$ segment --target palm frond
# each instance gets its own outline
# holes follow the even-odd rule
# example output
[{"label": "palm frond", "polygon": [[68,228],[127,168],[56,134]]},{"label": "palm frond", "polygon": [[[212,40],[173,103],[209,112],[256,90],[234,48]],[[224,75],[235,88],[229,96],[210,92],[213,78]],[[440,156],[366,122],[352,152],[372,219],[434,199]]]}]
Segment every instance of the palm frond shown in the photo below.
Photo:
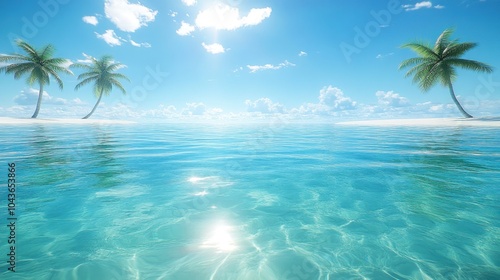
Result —
[{"label": "palm frond", "polygon": [[46,61],[50,59],[52,56],[55,50],[53,46],[49,44],[50,45],[45,46],[39,55],[40,60]]},{"label": "palm frond", "polygon": [[0,55],[0,62],[10,62],[15,61],[13,62],[20,61],[29,61],[30,59],[31,58],[18,54],[13,54],[11,55]]},{"label": "palm frond", "polygon": [[414,75],[413,82],[413,83],[417,83],[420,78],[427,72],[432,68],[433,63],[423,63],[415,66],[405,73],[405,78]]},{"label": "palm frond", "polygon": [[419,57],[415,57],[417,58],[412,58],[404,60],[399,66],[398,69],[400,70],[407,67],[417,64],[424,63],[430,60],[429,58]]},{"label": "palm frond", "polygon": [[86,78],[79,83],[75,86],[75,90],[77,90],[83,86],[84,86],[96,80],[96,78],[92,77],[88,77],[90,78]]},{"label": "palm frond", "polygon": [[29,72],[34,70],[32,69],[34,68],[32,64],[22,64],[24,65],[20,65],[17,67],[13,68],[7,72],[5,73],[14,73],[14,78],[17,79],[21,78],[21,76],[23,76]]},{"label": "palm frond", "polygon": [[[61,90],[63,89],[63,83],[57,72],[53,69],[49,67],[47,67],[46,71],[57,81],[58,85]],[[61,67],[59,68],[66,69],[62,67]],[[62,71],[61,69],[58,70]]]},{"label": "palm frond", "polygon": [[429,91],[437,82],[439,79],[440,75],[436,66],[435,65],[428,70],[429,71],[423,72],[423,73],[422,77],[419,82],[419,87],[425,92]]},{"label": "palm frond", "polygon": [[470,70],[489,73],[493,72],[493,68],[489,65],[484,63],[472,60],[462,59],[458,58],[454,58],[452,59],[448,59],[447,61],[451,66],[455,66]]},{"label": "palm frond", "polygon": [[126,94],[126,91],[123,86],[118,80],[112,79],[110,82],[114,85],[121,91],[122,91],[123,94]]},{"label": "palm frond", "polygon": [[29,74],[26,80],[26,82],[30,85],[32,85],[38,82],[41,85],[49,85],[50,83],[50,79],[47,73],[37,67],[35,67]]},{"label": "palm frond", "polygon": [[119,73],[111,73],[110,76],[111,78],[115,79],[119,78],[117,79],[123,79],[130,82],[130,80],[126,75]]},{"label": "palm frond", "polygon": [[70,65],[70,68],[77,68],[89,70],[90,70],[94,68],[90,65],[84,63],[80,63],[76,62],[78,63],[74,63]]},{"label": "palm frond", "polygon": [[85,72],[80,74],[77,78],[78,80],[83,79],[89,78],[91,77],[95,77],[97,79],[99,75],[99,73],[95,71],[91,71],[93,72]]},{"label": "palm frond", "polygon": [[438,38],[435,43],[434,48],[435,53],[440,54],[442,54],[447,45],[450,43],[449,38],[454,31],[454,29],[452,28],[448,28],[443,31]]},{"label": "palm frond", "polygon": [[27,53],[30,58],[31,59],[32,59],[37,56],[37,51],[31,46],[27,43],[21,40],[17,40],[16,43],[19,47]]},{"label": "palm frond", "polygon": [[427,44],[421,43],[410,43],[403,45],[402,48],[408,48],[412,50],[416,53],[422,57],[434,58],[439,56],[434,52],[434,50],[430,48]]},{"label": "palm frond", "polygon": [[461,43],[451,44],[448,46],[446,48],[443,52],[443,57],[448,58],[459,57],[463,55],[463,54],[477,46],[477,43],[466,42],[465,43]]}]

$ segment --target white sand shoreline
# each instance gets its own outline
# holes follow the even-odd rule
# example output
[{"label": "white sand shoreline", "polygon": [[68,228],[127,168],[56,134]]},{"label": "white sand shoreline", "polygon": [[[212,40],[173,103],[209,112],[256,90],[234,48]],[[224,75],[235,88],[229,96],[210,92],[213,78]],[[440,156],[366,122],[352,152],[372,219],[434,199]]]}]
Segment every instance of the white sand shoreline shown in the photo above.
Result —
[{"label": "white sand shoreline", "polygon": [[462,118],[423,118],[421,119],[396,119],[374,120],[352,121],[340,122],[336,123],[337,125],[360,126],[426,126],[445,127],[468,126],[493,127],[500,127],[500,118],[474,118],[470,119]]},{"label": "white sand shoreline", "polygon": [[[336,122],[335,125],[350,126],[383,126],[387,127],[408,126],[412,126],[443,127],[471,126],[486,127],[500,127],[500,118],[475,118],[471,119],[459,118],[422,118],[420,119],[391,119],[371,120],[349,121]],[[51,118],[44,119],[42,118],[38,119],[24,118],[0,117],[0,125],[19,125],[42,124],[72,124],[76,125],[99,124],[135,124],[139,122],[124,120],[113,120],[91,119],[62,119]],[[149,123],[146,120],[145,123]]]},{"label": "white sand shoreline", "polygon": [[137,122],[122,120],[112,120],[90,119],[63,119],[65,118],[57,119],[47,119],[39,118],[41,119],[23,118],[0,117],[0,125],[15,125],[38,124],[75,124],[79,125],[92,124],[133,124]]}]

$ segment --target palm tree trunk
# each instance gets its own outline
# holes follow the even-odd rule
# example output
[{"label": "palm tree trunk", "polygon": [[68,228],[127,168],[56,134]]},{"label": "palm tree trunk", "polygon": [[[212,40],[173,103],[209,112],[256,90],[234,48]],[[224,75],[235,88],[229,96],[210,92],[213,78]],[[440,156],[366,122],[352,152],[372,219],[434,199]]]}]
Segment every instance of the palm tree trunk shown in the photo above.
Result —
[{"label": "palm tree trunk", "polygon": [[42,98],[43,96],[43,85],[44,84],[40,83],[40,87],[38,99],[35,111],[31,118],[37,118],[38,115],[40,110]]},{"label": "palm tree trunk", "polygon": [[450,94],[455,104],[463,115],[467,118],[473,118],[473,116],[466,112],[457,99],[454,93],[453,87],[451,82],[449,82],[449,88]]},{"label": "palm tree trunk", "polygon": [[88,119],[94,112],[98,106],[101,100],[103,94],[103,90],[102,89],[99,95],[99,97],[95,105],[90,113],[84,117],[82,118],[84,119]]}]

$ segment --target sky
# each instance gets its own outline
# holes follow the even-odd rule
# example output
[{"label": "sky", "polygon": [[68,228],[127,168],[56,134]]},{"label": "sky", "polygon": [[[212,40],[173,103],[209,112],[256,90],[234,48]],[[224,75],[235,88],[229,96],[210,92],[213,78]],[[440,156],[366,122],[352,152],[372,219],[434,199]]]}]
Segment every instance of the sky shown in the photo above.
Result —
[{"label": "sky", "polygon": [[[218,0],[87,0],[22,0],[10,1],[0,0],[0,54],[21,53],[15,42],[19,38],[40,49],[50,43],[57,49],[54,56],[67,59],[67,65],[109,55],[126,67],[117,70],[130,78],[130,82],[123,82],[127,95],[115,90],[104,97],[93,118],[118,119],[189,120],[207,119],[214,120],[284,118],[292,120],[335,120],[443,117],[461,117],[446,88],[438,84],[425,94],[398,67],[402,60],[416,56],[410,50],[401,48],[404,43],[413,41],[433,43],[445,28],[455,28],[452,38],[462,41],[475,42],[479,45],[463,57],[490,64],[496,70],[491,74],[459,70],[454,86],[458,98],[466,110],[476,117],[500,117],[500,22],[498,18],[500,0],[447,0],[425,1],[397,0],[370,1],[352,0]],[[86,115],[97,102],[90,85],[74,91],[80,69],[72,69],[75,75],[61,74],[65,89],[60,90],[54,80],[46,89],[39,118],[77,118]],[[0,117],[30,117],[35,108],[38,85],[28,86],[24,79],[17,80],[3,72],[0,76]]]}]

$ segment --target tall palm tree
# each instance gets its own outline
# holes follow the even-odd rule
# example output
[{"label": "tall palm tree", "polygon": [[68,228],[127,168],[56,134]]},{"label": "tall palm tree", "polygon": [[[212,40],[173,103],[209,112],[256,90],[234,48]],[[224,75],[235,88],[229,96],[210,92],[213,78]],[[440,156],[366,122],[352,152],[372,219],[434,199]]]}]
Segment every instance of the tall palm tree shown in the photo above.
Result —
[{"label": "tall palm tree", "polygon": [[128,77],[120,73],[115,73],[115,71],[125,66],[119,63],[114,63],[111,56],[104,56],[99,60],[92,57],[91,60],[91,64],[79,63],[72,64],[71,67],[81,68],[87,70],[87,72],[83,73],[78,76],[78,80],[83,80],[75,86],[75,91],[86,84],[93,83],[93,89],[94,93],[98,99],[91,112],[82,119],[87,119],[92,115],[98,106],[103,95],[109,95],[113,87],[114,86],[121,90],[125,95],[126,91],[118,79],[124,79],[129,81]]},{"label": "tall palm tree", "polygon": [[41,49],[37,50],[27,43],[18,39],[16,43],[27,55],[18,54],[6,55],[0,55],[0,62],[4,62],[11,63],[0,67],[0,73],[4,71],[7,74],[13,74],[15,79],[18,79],[25,75],[28,75],[26,82],[31,86],[36,83],[39,83],[39,93],[36,108],[32,118],[36,118],[38,115],[40,110],[43,94],[43,87],[50,84],[50,78],[53,77],[57,82],[61,91],[63,88],[63,83],[58,74],[58,72],[73,74],[70,70],[63,66],[69,60],[61,58],[54,58],[52,57],[55,50],[53,46],[49,44]]},{"label": "tall palm tree", "polygon": [[470,114],[465,111],[457,99],[455,95],[452,83],[456,78],[456,72],[455,67],[459,67],[465,69],[489,73],[493,71],[492,67],[486,64],[477,61],[459,58],[465,53],[478,45],[470,42],[459,43],[457,40],[450,40],[449,36],[453,33],[453,29],[446,29],[438,38],[433,47],[426,43],[415,42],[406,44],[401,47],[408,48],[417,53],[419,57],[407,59],[400,64],[399,69],[405,68],[411,66],[413,67],[406,73],[405,77],[413,75],[413,82],[418,84],[422,91],[426,92],[438,82],[449,88],[450,94],[455,104],[463,115],[467,118],[473,118]]}]

